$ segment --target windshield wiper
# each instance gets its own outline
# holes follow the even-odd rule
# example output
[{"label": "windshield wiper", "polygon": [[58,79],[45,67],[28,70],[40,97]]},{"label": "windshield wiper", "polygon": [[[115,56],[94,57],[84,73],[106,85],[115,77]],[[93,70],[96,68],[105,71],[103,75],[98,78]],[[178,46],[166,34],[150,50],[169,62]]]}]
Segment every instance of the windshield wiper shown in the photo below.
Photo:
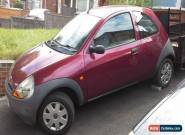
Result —
[{"label": "windshield wiper", "polygon": [[69,45],[62,45],[61,43],[56,40],[50,40],[45,43],[49,45],[52,47],[60,47],[67,48],[69,50],[70,48],[70,51],[75,52],[77,52],[77,49]]},{"label": "windshield wiper", "polygon": [[47,43],[46,44],[52,47],[58,46],[55,42],[54,40],[49,40],[45,42]]},{"label": "windshield wiper", "polygon": [[52,40],[54,41],[58,44],[63,47],[71,50],[72,49],[75,53],[77,50],[77,49],[69,45],[64,45],[57,41],[58,40]]},{"label": "windshield wiper", "polygon": [[76,52],[77,50],[77,49],[69,45],[61,45],[61,46],[66,48],[71,49]]}]

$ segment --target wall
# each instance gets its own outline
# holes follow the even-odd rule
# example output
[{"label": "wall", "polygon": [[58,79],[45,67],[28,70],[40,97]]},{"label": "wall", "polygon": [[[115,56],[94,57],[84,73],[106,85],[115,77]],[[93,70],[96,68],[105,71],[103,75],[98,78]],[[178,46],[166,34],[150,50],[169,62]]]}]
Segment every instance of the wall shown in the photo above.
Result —
[{"label": "wall", "polygon": [[108,4],[108,0],[99,0],[99,6],[104,6]]},{"label": "wall", "polygon": [[0,18],[0,27],[7,28],[58,28],[60,29],[64,27],[74,16],[66,16],[50,13],[46,13],[45,16],[45,21],[29,19],[27,19],[19,17],[13,17],[10,19],[6,19]]},{"label": "wall", "polygon": [[45,28],[45,21],[38,20],[28,19],[23,18],[19,17],[13,17],[9,19],[6,19],[0,18],[0,27],[7,28],[29,28],[27,29],[32,28]]},{"label": "wall", "polygon": [[19,9],[15,9],[7,8],[0,7],[0,18],[11,18],[13,16],[24,16],[29,13],[28,12],[28,11],[23,10]]},{"label": "wall", "polygon": [[12,17],[11,20],[11,28],[44,28],[45,26],[45,22],[40,20],[27,19],[19,17]]},{"label": "wall", "polygon": [[61,14],[64,16],[74,16],[74,15],[76,11],[76,9],[74,8],[65,7],[63,6],[61,10]]},{"label": "wall", "polygon": [[14,7],[13,6],[16,2],[16,0],[10,0],[10,7]]},{"label": "wall", "polygon": [[[47,0],[42,0],[42,7],[50,10],[51,12],[56,13],[57,13],[58,7],[59,2],[58,4],[58,2],[59,0]],[[64,7],[69,8],[71,4],[70,2],[72,1],[70,0],[60,0],[61,1],[60,4],[61,2],[61,11],[62,9],[61,13],[62,12],[65,10],[62,8],[66,8]],[[71,8],[75,8],[76,6],[76,0],[73,0],[73,7]],[[69,4],[67,4],[68,2]]]},{"label": "wall", "polygon": [[6,77],[7,79],[8,73],[9,71],[11,66],[14,62],[15,61],[7,60],[0,60],[0,96],[6,95],[5,94],[5,86],[4,85]]},{"label": "wall", "polygon": [[65,27],[63,26],[67,24],[65,23],[67,23],[74,17],[72,16],[64,16],[56,14],[46,13],[45,16],[45,28],[60,28]]},{"label": "wall", "polygon": [[11,20],[9,19],[0,18],[0,27],[6,28],[10,28],[11,26]]},{"label": "wall", "polygon": [[[57,0],[42,0],[42,7],[50,10],[51,11],[56,13],[57,11]],[[46,3],[45,4],[45,2],[46,2]],[[62,3],[63,3],[63,2],[62,1]],[[61,4],[61,6],[62,6],[62,5]]]}]

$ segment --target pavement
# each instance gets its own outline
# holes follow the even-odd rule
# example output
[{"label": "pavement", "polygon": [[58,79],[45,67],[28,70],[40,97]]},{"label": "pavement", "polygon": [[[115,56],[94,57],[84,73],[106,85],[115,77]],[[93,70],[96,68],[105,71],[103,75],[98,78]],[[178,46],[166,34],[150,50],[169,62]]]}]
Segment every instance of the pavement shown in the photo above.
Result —
[{"label": "pavement", "polygon": [[[148,82],[144,82],[124,89],[120,91],[107,96],[101,98],[76,109],[76,115],[75,120],[70,130],[67,135],[127,135],[132,129],[143,117],[150,110],[167,95],[176,89],[177,85],[185,78],[185,71],[176,71],[172,82],[169,87],[162,90],[152,87]],[[44,133],[40,130],[38,126],[33,127],[25,124],[14,114],[7,104],[6,98],[2,98],[4,99],[0,99],[0,135],[44,135]]]}]

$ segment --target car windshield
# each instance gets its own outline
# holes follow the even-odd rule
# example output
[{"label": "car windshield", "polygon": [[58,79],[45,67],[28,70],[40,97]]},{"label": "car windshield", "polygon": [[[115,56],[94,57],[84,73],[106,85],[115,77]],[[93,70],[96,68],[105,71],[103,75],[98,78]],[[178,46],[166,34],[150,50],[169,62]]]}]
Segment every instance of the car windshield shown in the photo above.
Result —
[{"label": "car windshield", "polygon": [[98,22],[99,22],[100,18],[93,16],[91,16],[86,14],[82,14],[77,16],[71,21],[58,33],[56,37],[54,37],[54,41],[56,41],[59,45],[64,47],[67,48],[71,49],[72,48],[78,51],[82,45],[85,39],[89,33]]}]

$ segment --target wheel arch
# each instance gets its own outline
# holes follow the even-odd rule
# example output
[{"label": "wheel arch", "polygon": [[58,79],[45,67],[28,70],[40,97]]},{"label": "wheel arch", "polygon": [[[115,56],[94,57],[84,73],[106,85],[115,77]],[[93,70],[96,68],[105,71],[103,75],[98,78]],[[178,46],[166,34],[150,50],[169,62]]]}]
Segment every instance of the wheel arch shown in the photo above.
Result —
[{"label": "wheel arch", "polygon": [[175,63],[175,56],[171,55],[170,53],[169,55],[164,58],[166,59],[167,58],[171,60],[172,60],[173,63]]},{"label": "wheel arch", "polygon": [[45,101],[46,99],[46,98],[55,93],[58,93],[63,92],[69,96],[75,105],[79,106],[84,104],[85,103],[84,98],[83,92],[78,83],[75,81],[71,79],[67,78],[61,78],[63,79],[58,79],[52,80],[40,85],[41,86],[37,86],[36,91],[37,91],[37,95],[39,95],[38,99],[40,100],[39,104],[37,108],[36,115],[36,119],[38,119],[38,112],[39,112],[41,107]]},{"label": "wheel arch", "polygon": [[77,106],[80,106],[82,104],[77,94],[76,95],[76,91],[75,93],[74,90],[68,87],[59,87],[54,89],[46,95],[42,103],[40,104],[43,104],[44,100],[51,95],[58,93],[58,94],[63,93],[67,94],[71,99],[73,103]]},{"label": "wheel arch", "polygon": [[63,79],[58,79],[52,80],[40,85],[40,86],[37,87],[37,91],[39,91],[39,93],[38,94],[42,97],[39,97],[43,100],[48,96],[54,93],[55,92],[65,92],[65,93],[69,95],[67,96],[73,96],[70,98],[74,98],[74,96],[77,100],[77,102],[75,101],[76,103],[80,105],[84,104],[84,95],[82,90],[79,84],[75,81],[71,79],[67,78],[61,78]]},{"label": "wheel arch", "polygon": [[157,72],[158,68],[159,68],[162,61],[167,58],[171,59],[174,64],[175,60],[175,53],[171,43],[169,39],[168,40],[166,44],[162,50],[158,59],[157,64],[155,70],[155,74]]}]

